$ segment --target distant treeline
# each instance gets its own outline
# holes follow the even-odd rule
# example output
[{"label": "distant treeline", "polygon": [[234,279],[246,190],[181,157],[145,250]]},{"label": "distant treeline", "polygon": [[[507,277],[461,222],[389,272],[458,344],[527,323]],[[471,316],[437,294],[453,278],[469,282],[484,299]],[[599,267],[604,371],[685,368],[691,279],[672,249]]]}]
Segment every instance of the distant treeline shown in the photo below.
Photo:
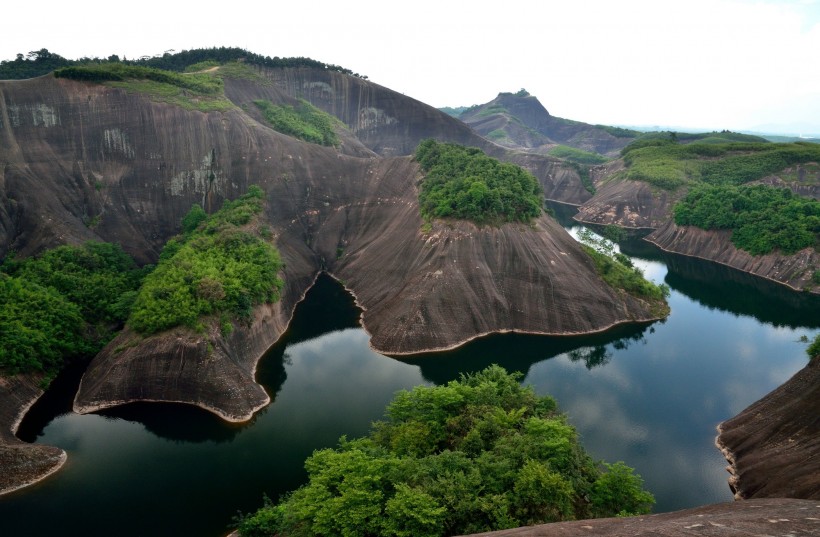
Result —
[{"label": "distant treeline", "polygon": [[250,64],[273,68],[302,67],[321,69],[338,72],[362,78],[366,78],[350,70],[337,65],[328,64],[305,57],[285,58],[264,56],[236,47],[216,47],[187,50],[175,53],[167,52],[160,56],[146,57],[131,60],[114,55],[104,58],[91,58],[85,57],[75,60],[70,60],[44,49],[30,52],[26,55],[20,54],[13,60],[0,61],[0,80],[31,78],[44,75],[60,68],[106,62],[120,62],[127,65],[147,67],[178,72],[183,72],[190,65],[208,61],[220,63],[240,61]]}]

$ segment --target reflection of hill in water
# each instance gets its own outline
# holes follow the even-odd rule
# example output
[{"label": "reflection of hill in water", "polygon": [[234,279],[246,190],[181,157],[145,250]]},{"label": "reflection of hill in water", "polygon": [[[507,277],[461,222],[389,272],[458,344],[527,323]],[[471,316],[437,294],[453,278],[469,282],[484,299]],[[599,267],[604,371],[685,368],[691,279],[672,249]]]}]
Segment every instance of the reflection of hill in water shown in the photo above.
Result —
[{"label": "reflection of hill in water", "polygon": [[820,328],[820,297],[806,293],[791,291],[768,281],[715,263],[673,254],[665,254],[664,259],[669,271],[665,279],[666,283],[671,287],[710,309],[714,308],[740,315],[752,316],[762,322],[776,326]]},{"label": "reflection of hill in water", "polygon": [[[287,346],[337,330],[359,326],[359,311],[352,296],[336,281],[322,273],[296,309],[288,330],[261,360],[257,372],[257,381],[262,384],[273,401],[287,378],[284,366],[284,353]],[[240,424],[229,424],[207,411],[190,405],[157,403],[134,403],[100,412],[103,415],[141,423],[147,430],[160,437],[179,442],[230,441],[243,428],[252,424],[265,409],[256,414],[251,421]]]},{"label": "reflection of hill in water", "polygon": [[644,341],[644,334],[649,324],[618,327],[603,333],[588,336],[566,337],[554,337],[512,333],[491,335],[476,339],[452,351],[411,356],[396,357],[399,361],[418,366],[425,379],[439,385],[457,379],[461,373],[473,373],[481,370],[492,364],[500,365],[509,371],[518,371],[526,375],[533,364],[567,353],[571,360],[584,362],[587,369],[607,363],[611,357],[611,353],[606,349],[609,344],[618,349],[626,348],[632,344]]},{"label": "reflection of hill in water", "polygon": [[248,423],[238,424],[231,424],[224,421],[214,414],[203,409],[186,404],[137,402],[96,412],[97,414],[111,418],[121,419],[142,424],[146,430],[159,437],[178,442],[189,442],[196,443],[208,441],[220,443],[232,440],[235,436]]}]

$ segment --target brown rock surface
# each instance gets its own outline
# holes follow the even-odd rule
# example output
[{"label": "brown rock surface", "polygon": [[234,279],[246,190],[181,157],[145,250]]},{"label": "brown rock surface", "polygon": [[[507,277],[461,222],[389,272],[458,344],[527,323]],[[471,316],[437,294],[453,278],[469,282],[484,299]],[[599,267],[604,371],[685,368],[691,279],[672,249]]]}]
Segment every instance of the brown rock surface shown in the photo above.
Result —
[{"label": "brown rock surface", "polygon": [[820,358],[815,358],[788,381],[732,418],[719,425],[716,443],[729,461],[730,483],[738,498],[758,498],[779,497],[820,499]]},{"label": "brown rock surface", "polygon": [[67,459],[66,452],[56,447],[25,443],[16,438],[15,434],[20,422],[27,411],[43,393],[39,385],[41,377],[37,375],[17,375],[13,376],[0,376],[0,496],[41,480],[59,469]]},{"label": "brown rock surface", "polygon": [[820,506],[817,501],[789,499],[763,499],[710,505],[682,511],[637,517],[598,519],[556,523],[477,534],[473,536],[514,537],[571,537],[591,535],[619,537],[648,536],[652,535],[673,537],[696,536],[733,537],[741,535],[754,536],[802,536],[817,535],[820,530]]},{"label": "brown rock surface", "polygon": [[[426,137],[475,145],[505,159],[523,158],[476,136],[466,125],[424,104],[359,78],[315,69],[260,70],[263,81],[226,80],[226,95],[237,106],[223,113],[191,111],[119,89],[47,76],[25,81],[0,81],[0,256],[13,249],[25,257],[56,245],[96,239],[119,243],[140,262],[155,262],[164,242],[178,231],[180,220],[194,203],[211,212],[257,183],[267,194],[265,214],[285,264],[280,304],[256,309],[252,325],[239,327],[226,339],[214,328],[201,335],[176,330],[144,339],[125,331],[91,363],[74,402],[80,412],[138,400],[185,402],[202,406],[230,420],[246,420],[269,399],[253,379],[257,360],[285,329],[294,308],[322,269],[338,277],[357,297],[374,347],[383,352],[409,353],[450,347],[485,333],[510,330],[554,334],[572,334],[602,330],[619,323],[657,318],[650,306],[612,290],[598,278],[575,242],[547,216],[529,226],[515,225],[481,229],[467,223],[436,223],[429,234],[422,233],[417,201],[418,166],[407,155]],[[259,98],[288,103],[302,97],[341,119],[339,149],[309,144],[277,132],[261,121],[252,101]],[[536,171],[547,192],[575,199],[581,195],[573,174],[557,160],[527,155],[524,164]]]},{"label": "brown rock surface", "polygon": [[671,221],[645,238],[665,251],[709,260],[729,266],[736,269],[786,285],[796,290],[808,289],[815,293],[820,293],[820,287],[812,285],[813,274],[820,266],[820,254],[812,248],[807,248],[789,256],[775,253],[758,256],[753,256],[747,252],[735,248],[730,239],[731,235],[730,231],[714,230],[705,230],[690,226],[677,226]]}]

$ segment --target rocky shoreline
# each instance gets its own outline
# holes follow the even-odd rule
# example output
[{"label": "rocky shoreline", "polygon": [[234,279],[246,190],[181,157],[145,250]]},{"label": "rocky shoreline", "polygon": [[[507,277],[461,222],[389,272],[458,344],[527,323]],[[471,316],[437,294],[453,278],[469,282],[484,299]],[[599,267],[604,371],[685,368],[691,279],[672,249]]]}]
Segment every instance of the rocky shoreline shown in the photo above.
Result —
[{"label": "rocky shoreline", "polygon": [[785,383],[745,409],[741,413],[719,425],[716,444],[729,463],[729,483],[737,499],[784,497],[820,500],[820,411],[820,358],[815,358]]},{"label": "rocky shoreline", "polygon": [[68,458],[65,451],[56,447],[22,442],[15,435],[25,414],[44,392],[39,386],[42,377],[38,375],[17,375],[13,376],[0,376],[0,469],[0,496],[41,481],[61,468]]}]

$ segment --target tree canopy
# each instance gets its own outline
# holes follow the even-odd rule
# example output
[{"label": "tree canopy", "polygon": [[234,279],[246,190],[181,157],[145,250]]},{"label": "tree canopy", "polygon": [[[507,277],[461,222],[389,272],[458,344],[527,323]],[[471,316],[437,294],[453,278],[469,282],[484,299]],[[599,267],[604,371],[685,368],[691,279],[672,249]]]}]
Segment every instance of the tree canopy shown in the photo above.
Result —
[{"label": "tree canopy", "polygon": [[779,249],[783,254],[792,254],[806,247],[820,248],[820,202],[793,194],[790,190],[766,185],[739,186],[722,184],[718,185],[699,185],[691,188],[685,197],[674,207],[675,224],[696,226],[705,229],[724,229],[733,231],[731,239],[737,248],[745,250],[754,255],[763,255]]},{"label": "tree canopy", "polygon": [[452,218],[470,220],[479,224],[500,224],[506,222],[526,222],[540,215],[542,211],[543,199],[542,189],[536,179],[529,173],[514,164],[504,163],[486,155],[481,150],[450,143],[442,143],[429,139],[419,143],[415,156],[425,174],[420,187],[419,200],[422,216],[427,219],[438,218]]},{"label": "tree canopy", "polygon": [[537,396],[531,387],[520,386],[520,374],[510,374],[497,365],[439,387],[420,387],[398,393],[386,409],[384,420],[374,424],[369,436],[357,440],[341,439],[337,448],[316,451],[305,463],[310,481],[276,504],[269,502],[258,511],[238,518],[239,534],[246,537],[300,535],[412,536],[416,537],[466,534],[559,520],[647,513],[655,501],[642,487],[642,479],[623,463],[596,464],[583,449],[574,428],[558,413],[553,398]]},{"label": "tree canopy", "polygon": [[[212,314],[219,314],[238,319],[248,319],[254,304],[277,302],[283,282],[277,275],[282,266],[278,251],[269,240],[270,232],[258,219],[263,207],[264,193],[259,187],[251,187],[247,193],[236,200],[226,202],[218,212],[206,217],[201,207],[195,206],[183,219],[184,234],[170,240],[166,243],[156,268],[145,280],[135,301],[128,325],[140,333],[149,334],[181,325],[196,329],[200,327],[201,317]],[[223,329],[231,325],[229,319],[223,319]]]},{"label": "tree canopy", "polygon": [[65,360],[96,352],[106,344],[128,316],[142,279],[151,266],[140,269],[119,245],[97,242],[89,242],[79,246],[64,245],[45,252],[41,256],[25,259],[7,258],[2,266],[0,298],[0,370],[12,373],[40,371],[52,374],[59,370]]}]

